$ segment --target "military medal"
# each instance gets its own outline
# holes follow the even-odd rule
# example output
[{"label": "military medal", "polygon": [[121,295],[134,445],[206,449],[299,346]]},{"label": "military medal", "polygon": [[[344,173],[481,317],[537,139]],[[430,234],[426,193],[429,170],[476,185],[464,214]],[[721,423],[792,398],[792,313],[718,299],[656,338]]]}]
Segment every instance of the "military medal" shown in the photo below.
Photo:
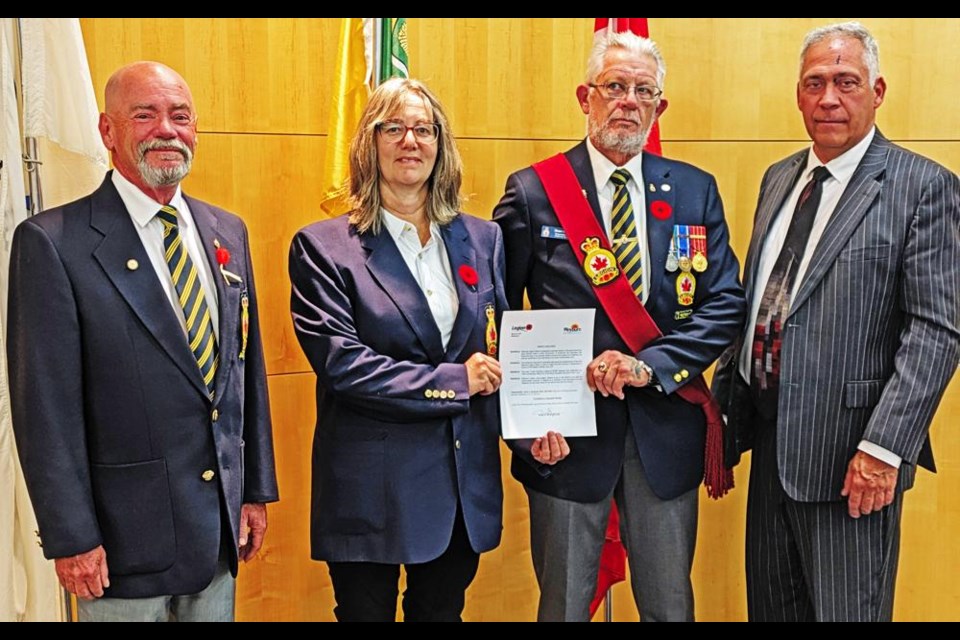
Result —
[{"label": "military medal", "polygon": [[674,228],[674,234],[672,235],[670,245],[665,264],[665,269],[669,272],[676,272],[679,267],[676,244],[676,225]]},{"label": "military medal", "polygon": [[677,245],[678,265],[680,269],[676,282],[676,290],[678,303],[683,306],[691,306],[694,300],[696,285],[696,280],[692,272],[693,262],[691,255],[691,231],[697,228],[684,225],[675,225],[675,233]]},{"label": "military medal", "polygon": [[610,282],[620,275],[615,256],[610,250],[601,247],[599,237],[587,237],[580,245],[581,250],[586,254],[583,263],[583,268],[586,274],[595,285],[599,286]]},{"label": "military medal", "polygon": [[692,266],[694,270],[701,273],[705,271],[708,265],[707,259],[704,254],[699,252],[694,254],[692,261]]},{"label": "military medal", "polygon": [[249,327],[249,298],[245,289],[241,295],[241,348],[238,356],[240,360],[244,360],[248,341]]},{"label": "military medal", "polygon": [[678,265],[681,270],[689,273],[692,268],[692,264],[690,242],[689,229],[687,225],[675,225],[675,233],[677,241],[677,253]]},{"label": "military medal", "polygon": [[689,306],[693,304],[696,287],[696,281],[694,275],[688,271],[681,271],[676,280],[676,290],[678,298],[678,303],[683,306]]},{"label": "military medal", "polygon": [[486,346],[487,354],[496,358],[498,348],[497,343],[498,338],[495,320],[495,310],[493,304],[488,304],[485,309],[485,313],[487,320],[485,332]]},{"label": "military medal", "polygon": [[708,265],[707,256],[707,243],[706,228],[703,226],[690,226],[689,229],[691,245],[693,256],[691,261],[693,269],[701,273],[705,271]]}]

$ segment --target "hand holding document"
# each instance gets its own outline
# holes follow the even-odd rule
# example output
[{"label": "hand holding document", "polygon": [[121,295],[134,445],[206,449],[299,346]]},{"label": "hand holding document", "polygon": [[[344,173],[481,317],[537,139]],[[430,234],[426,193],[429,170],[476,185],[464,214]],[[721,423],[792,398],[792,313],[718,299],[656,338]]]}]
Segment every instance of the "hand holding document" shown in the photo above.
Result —
[{"label": "hand holding document", "polygon": [[566,437],[597,435],[593,393],[588,387],[585,376],[586,368],[593,357],[594,309],[565,309],[558,310],[508,311],[504,313],[501,328],[500,358],[503,376],[500,394],[503,437],[507,439],[537,438],[552,430]]}]

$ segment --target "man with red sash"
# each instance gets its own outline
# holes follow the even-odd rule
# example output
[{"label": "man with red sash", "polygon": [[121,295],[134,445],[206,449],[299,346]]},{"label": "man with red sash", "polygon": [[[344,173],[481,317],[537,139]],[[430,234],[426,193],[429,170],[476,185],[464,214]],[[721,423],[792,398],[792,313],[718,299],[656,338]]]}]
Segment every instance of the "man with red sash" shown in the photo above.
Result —
[{"label": "man with red sash", "polygon": [[[532,558],[541,590],[538,620],[588,620],[612,497],[620,510],[621,535],[628,552],[634,596],[643,620],[692,620],[694,608],[690,577],[697,526],[698,486],[704,478],[708,417],[715,437],[720,437],[716,408],[700,375],[737,336],[746,310],[737,261],[731,249],[722,206],[714,177],[686,164],[641,152],[652,125],[668,105],[662,94],[665,65],[654,42],[623,32],[596,43],[588,62],[586,83],[577,87],[577,97],[588,122],[588,138],[562,155],[512,174],[493,216],[504,232],[507,263],[507,295],[512,308],[522,308],[525,291],[533,309],[596,308],[594,358],[585,371],[587,385],[596,391],[597,437],[569,439],[552,432],[534,441],[513,441],[512,475],[525,485],[530,501]],[[711,490],[722,494],[725,485],[718,479]]]}]

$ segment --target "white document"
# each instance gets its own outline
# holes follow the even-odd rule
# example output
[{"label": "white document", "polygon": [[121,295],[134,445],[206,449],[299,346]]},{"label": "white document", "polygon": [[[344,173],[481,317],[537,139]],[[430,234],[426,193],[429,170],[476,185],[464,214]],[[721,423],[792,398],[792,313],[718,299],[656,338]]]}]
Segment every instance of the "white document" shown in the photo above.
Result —
[{"label": "white document", "polygon": [[550,430],[566,436],[597,436],[594,395],[586,383],[586,367],[592,359],[595,309],[564,309],[559,310],[506,311],[503,315],[500,342],[500,359],[503,377],[500,389],[500,403],[503,435],[504,439],[535,438],[545,435]]}]

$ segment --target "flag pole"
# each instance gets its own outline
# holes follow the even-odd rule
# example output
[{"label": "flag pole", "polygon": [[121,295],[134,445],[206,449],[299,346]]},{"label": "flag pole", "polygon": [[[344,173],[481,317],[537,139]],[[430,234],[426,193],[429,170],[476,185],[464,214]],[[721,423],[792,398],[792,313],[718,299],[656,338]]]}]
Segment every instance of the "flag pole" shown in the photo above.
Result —
[{"label": "flag pole", "polygon": [[383,34],[383,18],[373,18],[373,30],[372,67],[371,81],[370,84],[372,89],[376,89],[382,82],[381,69],[383,54],[382,50]]},{"label": "flag pole", "polygon": [[39,157],[36,137],[24,137],[25,151],[23,156],[23,160],[27,174],[28,192],[28,200],[27,215],[32,216],[44,210],[40,170],[42,163]]},{"label": "flag pole", "polygon": [[[22,158],[27,176],[28,197],[27,206],[27,215],[32,216],[43,211],[43,200],[40,167],[42,163],[39,158],[37,139],[32,137],[24,137],[24,151]],[[25,102],[26,98],[23,92],[23,61],[22,56],[23,48],[21,18],[17,18],[15,24],[17,49],[16,54],[16,66],[18,74],[18,82],[21,112],[21,131],[24,130],[23,116],[25,112]]]}]

